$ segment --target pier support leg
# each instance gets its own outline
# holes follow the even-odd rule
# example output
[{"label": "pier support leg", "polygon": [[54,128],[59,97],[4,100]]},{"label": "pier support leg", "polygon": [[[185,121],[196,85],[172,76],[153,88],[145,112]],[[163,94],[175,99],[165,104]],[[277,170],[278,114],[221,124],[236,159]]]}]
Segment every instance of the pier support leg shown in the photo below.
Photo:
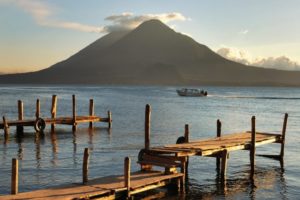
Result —
[{"label": "pier support leg", "polygon": [[148,104],[147,103],[145,110],[145,148],[147,151],[150,147],[150,127],[151,111],[151,106]]},{"label": "pier support leg", "polygon": [[4,128],[3,126],[4,131],[4,135],[5,141],[7,141],[9,137],[9,127],[6,120],[5,116],[3,116],[3,124]]},{"label": "pier support leg", "polygon": [[256,137],[255,122],[255,116],[252,116],[251,123],[252,127],[251,130],[251,139],[250,156],[250,164],[251,166],[250,177],[252,180],[254,176],[255,166],[255,153],[256,149],[255,145],[256,141]]},{"label": "pier support leg", "polygon": [[224,180],[225,180],[227,168],[227,165],[228,153],[227,149],[224,149],[221,154],[222,158],[221,167],[221,179]]},{"label": "pier support leg", "polygon": [[[24,114],[23,102],[20,100],[18,100],[18,120],[23,120],[23,112]],[[23,133],[24,128],[22,128],[24,127],[20,125],[18,126],[17,127],[17,132],[18,134]]]},{"label": "pier support leg", "polygon": [[289,114],[285,113],[283,125],[282,132],[281,148],[280,153],[280,159],[283,160],[284,156],[285,141],[285,137],[287,124],[288,115]]},{"label": "pier support leg", "polygon": [[11,184],[11,194],[17,194],[18,192],[18,160],[14,158],[12,160],[12,169]]},{"label": "pier support leg", "polygon": [[188,161],[186,157],[185,160],[181,161],[181,173],[185,174],[184,175],[183,177],[180,177],[180,182],[181,192],[184,193],[185,193],[185,184],[186,180],[187,176],[186,178],[187,173],[186,169],[186,165]]},{"label": "pier support leg", "polygon": [[37,120],[40,116],[40,101],[41,100],[37,99],[36,104],[36,114],[35,115]]},{"label": "pier support leg", "polygon": [[124,184],[126,185],[124,185],[127,189],[127,193],[126,198],[129,199],[130,199],[131,195],[130,194],[130,171],[131,165],[130,158],[128,157],[126,157],[124,161]]},{"label": "pier support leg", "polygon": [[[186,157],[185,160],[187,160],[183,163],[185,167],[184,168],[184,174],[185,182],[188,178],[188,169],[189,161],[189,157]],[[189,143],[189,136],[190,132],[189,129],[189,125],[187,124],[185,124],[185,131],[184,133],[185,143]]]},{"label": "pier support leg", "polygon": [[185,143],[189,143],[189,125],[187,124],[185,124],[185,132],[184,133]]},{"label": "pier support leg", "polygon": [[77,130],[76,115],[76,99],[75,95],[72,95],[72,106],[73,116],[72,114],[73,118],[73,121],[72,130],[75,131]]},{"label": "pier support leg", "polygon": [[[93,99],[90,99],[89,106],[89,114],[90,116],[94,116],[94,103]],[[92,129],[93,127],[93,122],[89,122],[89,128]]]},{"label": "pier support leg", "polygon": [[[55,95],[53,95],[52,98],[51,114],[51,118],[54,119],[56,118],[57,102],[57,96]],[[51,126],[51,132],[54,132],[55,130],[55,123],[52,123]]]},{"label": "pier support leg", "polygon": [[112,127],[112,115],[111,111],[108,111],[108,120],[109,120],[108,124],[108,128],[111,129]]},{"label": "pier support leg", "polygon": [[88,181],[88,173],[89,157],[89,149],[87,148],[86,147],[84,151],[83,164],[82,172],[83,174],[83,184],[86,184]]},{"label": "pier support leg", "polygon": [[[217,136],[218,138],[221,137],[221,125],[222,125],[220,120],[218,118],[217,123]],[[216,159],[216,169],[217,173],[220,173],[220,160],[221,160],[220,156],[217,156]]]}]

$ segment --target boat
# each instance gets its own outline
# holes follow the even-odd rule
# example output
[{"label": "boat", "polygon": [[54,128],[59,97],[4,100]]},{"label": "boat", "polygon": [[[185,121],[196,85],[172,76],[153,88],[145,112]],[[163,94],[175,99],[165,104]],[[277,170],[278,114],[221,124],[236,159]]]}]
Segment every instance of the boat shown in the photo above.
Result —
[{"label": "boat", "polygon": [[178,90],[180,89],[176,90],[179,96],[195,97],[203,97],[207,96],[208,92],[207,94],[207,91],[197,89],[193,89],[183,88],[182,89]]}]

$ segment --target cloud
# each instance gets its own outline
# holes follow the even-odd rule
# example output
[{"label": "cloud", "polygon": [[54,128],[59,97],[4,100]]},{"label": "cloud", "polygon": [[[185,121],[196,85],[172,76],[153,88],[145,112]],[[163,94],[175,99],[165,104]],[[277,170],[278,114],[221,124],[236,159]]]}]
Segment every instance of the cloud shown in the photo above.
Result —
[{"label": "cloud", "polygon": [[173,21],[185,21],[188,19],[180,13],[176,12],[169,13],[155,14],[151,14],[135,15],[131,13],[126,12],[119,15],[112,15],[105,18],[105,20],[106,20],[112,23],[111,25],[105,26],[106,31],[109,32],[117,31],[122,30],[130,30],[135,28],[145,21],[152,19],[157,19],[165,23],[167,23]]},{"label": "cloud", "polygon": [[300,70],[300,64],[294,61],[293,61],[289,58],[285,56],[281,56],[279,57],[271,57],[260,59],[255,59],[255,60],[252,64],[252,65],[257,66],[265,67],[270,68],[286,70]]},{"label": "cloud", "polygon": [[228,59],[231,60],[244,64],[249,65],[251,64],[251,62],[250,60],[252,59],[250,54],[245,51],[235,48],[223,47],[219,49],[216,52],[223,57]]},{"label": "cloud", "polygon": [[174,12],[170,13],[152,14],[135,15],[132,13],[127,12],[117,15],[112,15],[105,18],[105,20],[111,23],[110,25],[102,26],[98,26],[88,25],[77,22],[67,21],[54,19],[55,17],[55,9],[44,1],[36,0],[0,0],[0,3],[5,4],[9,3],[14,5],[20,8],[24,11],[30,14],[38,25],[43,26],[54,27],[74,30],[86,32],[105,33],[121,30],[129,30],[135,28],[143,22],[147,20],[154,19],[158,19],[165,23],[173,21],[183,21],[190,20],[181,14],[182,13]]},{"label": "cloud", "polygon": [[55,27],[69,29],[87,32],[97,32],[99,33],[104,31],[103,27],[100,27],[82,24],[81,23],[65,21],[61,20],[55,20],[52,18],[55,13],[54,8],[45,3],[46,2],[35,0],[12,0],[11,3],[13,3],[20,8],[31,15],[38,25],[51,27]]},{"label": "cloud", "polygon": [[249,30],[245,29],[247,30],[242,30],[238,33],[244,35],[248,34]]},{"label": "cloud", "polygon": [[270,68],[284,70],[300,70],[300,64],[295,61],[293,61],[289,58],[285,56],[274,57],[260,58],[255,58],[253,59],[251,55],[247,52],[243,50],[237,49],[239,48],[229,47],[223,47],[219,49],[216,52],[223,57],[246,65],[258,66],[259,67]]}]

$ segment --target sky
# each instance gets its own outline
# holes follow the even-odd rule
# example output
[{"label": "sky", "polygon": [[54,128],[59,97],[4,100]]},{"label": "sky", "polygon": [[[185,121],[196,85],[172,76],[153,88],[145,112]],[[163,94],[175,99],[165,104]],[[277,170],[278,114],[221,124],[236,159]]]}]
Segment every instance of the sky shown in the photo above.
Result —
[{"label": "sky", "polygon": [[90,0],[86,1],[72,0],[0,0],[0,73],[14,73],[34,71],[49,67],[58,62],[66,59],[97,39],[112,31],[120,29],[133,29],[144,21],[154,18],[159,19],[177,31],[192,37],[198,42],[207,46],[224,57],[249,65],[289,70],[300,70],[300,28],[299,24],[300,14],[300,0],[253,0],[249,1],[243,0],[124,0]]}]

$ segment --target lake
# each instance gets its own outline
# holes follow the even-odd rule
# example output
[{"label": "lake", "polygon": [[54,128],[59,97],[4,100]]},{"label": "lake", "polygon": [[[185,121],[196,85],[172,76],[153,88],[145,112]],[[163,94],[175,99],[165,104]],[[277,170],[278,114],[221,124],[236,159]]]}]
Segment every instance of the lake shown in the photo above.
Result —
[{"label": "lake", "polygon": [[[25,127],[24,137],[16,137],[14,126],[10,128],[11,135],[8,141],[4,141],[3,130],[0,130],[0,194],[10,194],[11,158],[19,158],[19,191],[22,192],[74,182],[81,182],[83,148],[90,148],[90,155],[89,178],[93,178],[123,173],[123,167],[124,157],[129,156],[132,160],[132,171],[140,169],[136,163],[139,150],[144,147],[144,112],[146,103],[152,106],[151,137],[151,146],[175,143],[178,137],[183,135],[185,123],[190,125],[190,140],[216,136],[216,120],[220,119],[222,123],[222,134],[251,130],[251,116],[256,115],[256,130],[277,133],[281,133],[284,113],[289,113],[284,163],[282,167],[278,161],[261,157],[256,157],[256,169],[254,185],[249,179],[250,164],[249,159],[249,151],[236,151],[231,153],[228,162],[226,188],[217,181],[215,166],[215,158],[203,157],[190,157],[189,172],[186,199],[298,199],[300,194],[300,103],[300,88],[260,87],[202,87],[209,92],[208,97],[181,97],[177,95],[175,87],[91,86],[10,86],[0,86],[1,95],[0,108],[0,114],[8,119],[16,119],[18,115],[17,108],[17,100],[22,100],[24,104],[24,118],[34,118],[36,99],[41,99],[41,117],[50,117],[51,97],[55,93],[58,97],[57,116],[72,116],[72,94],[76,95],[78,115],[87,115],[89,111],[89,99],[93,97],[95,105],[95,114],[106,117],[109,109],[112,113],[113,122],[111,131],[107,129],[107,123],[96,123],[94,130],[88,130],[88,124],[79,125],[76,133],[72,133],[72,127],[57,125],[55,133],[51,133],[48,125],[44,135],[35,134],[33,127]],[[256,148],[258,153],[279,154],[280,144],[271,144]],[[174,199],[177,194],[168,194],[162,199]]]}]

